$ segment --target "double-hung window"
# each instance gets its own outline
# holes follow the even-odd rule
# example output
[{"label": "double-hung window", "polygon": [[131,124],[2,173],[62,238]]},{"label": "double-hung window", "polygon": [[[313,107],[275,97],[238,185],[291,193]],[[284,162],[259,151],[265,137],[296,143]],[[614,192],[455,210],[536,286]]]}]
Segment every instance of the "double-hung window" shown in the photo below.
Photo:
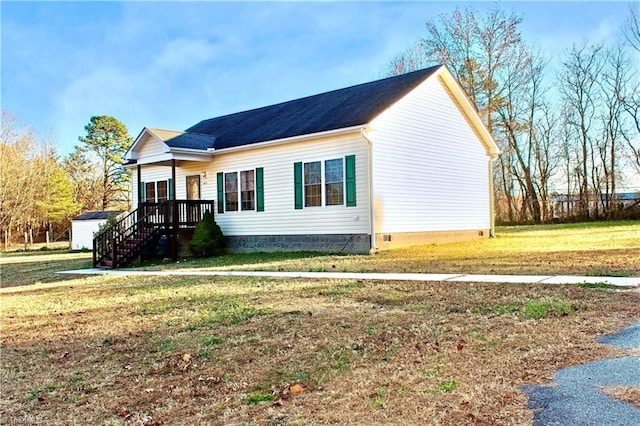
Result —
[{"label": "double-hung window", "polygon": [[173,182],[172,178],[167,180],[164,180],[148,182],[141,182],[140,187],[140,200],[144,202],[154,203],[156,202],[161,203],[173,199]]},{"label": "double-hung window", "polygon": [[159,202],[163,202],[168,200],[168,182],[166,181],[158,181],[156,186],[157,194],[157,201]]},{"label": "double-hung window", "polygon": [[243,211],[248,210],[255,210],[255,177],[254,170],[241,171],[241,208]]},{"label": "double-hung window", "polygon": [[225,210],[229,212],[238,210],[238,173],[236,172],[224,173],[225,181],[225,189],[224,193],[225,199]]},{"label": "double-hung window", "polygon": [[328,206],[341,206],[352,207],[356,205],[355,188],[355,155],[350,155],[343,158],[328,159],[323,161],[299,162],[294,164],[295,208],[300,209],[309,207]]},{"label": "double-hung window", "polygon": [[325,160],[325,193],[326,205],[344,205],[344,164],[343,159],[339,159]]},{"label": "double-hung window", "polygon": [[146,182],[144,186],[145,188],[145,196],[144,198],[146,202],[155,202],[156,200],[156,182]]},{"label": "double-hung window", "polygon": [[322,181],[321,162],[319,161],[314,162],[304,163],[304,193],[305,207],[322,206]]},{"label": "double-hung window", "polygon": [[218,198],[218,213],[241,211],[255,211],[260,212],[264,211],[264,197],[263,174],[263,167],[254,169],[230,172],[221,172],[217,173]]}]

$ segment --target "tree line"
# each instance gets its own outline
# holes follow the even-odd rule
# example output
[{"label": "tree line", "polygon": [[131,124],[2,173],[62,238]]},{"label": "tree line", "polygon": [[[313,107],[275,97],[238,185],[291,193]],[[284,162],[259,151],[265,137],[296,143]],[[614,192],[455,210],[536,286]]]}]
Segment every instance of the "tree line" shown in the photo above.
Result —
[{"label": "tree line", "polygon": [[471,8],[459,9],[426,23],[426,35],[404,52],[393,58],[387,66],[386,75],[397,75],[438,63],[446,65],[464,88],[502,151],[494,167],[497,219],[504,223],[543,222],[558,216],[578,220],[638,216],[639,205],[625,206],[617,195],[621,186],[629,179],[638,179],[640,172],[640,73],[638,61],[640,50],[640,14],[637,3],[630,6],[627,20],[621,24],[619,39],[593,42],[581,39],[561,56],[559,69],[552,70],[549,57],[523,39],[519,29],[523,19],[495,7],[483,15]]},{"label": "tree line", "polygon": [[93,116],[85,127],[86,135],[79,138],[79,143],[70,154],[63,157],[58,155],[50,137],[39,137],[34,130],[20,124],[12,113],[2,110],[0,144],[0,230],[5,248],[15,241],[30,243],[67,237],[72,218],[85,211],[106,210],[127,210],[130,206],[129,176],[123,168],[125,153],[132,141],[124,124],[110,116]]},{"label": "tree line", "polygon": [[[637,3],[630,6],[627,20],[620,24],[620,38],[595,42],[580,40],[563,54],[558,68],[554,70],[549,57],[523,39],[520,33],[522,18],[505,12],[497,5],[483,15],[471,8],[459,9],[426,22],[426,35],[390,61],[384,73],[396,75],[441,63],[447,66],[467,93],[502,151],[493,168],[497,220],[506,223],[545,222],[559,215],[578,220],[640,216],[640,205],[624,206],[616,195],[629,179],[640,179],[640,68],[637,63],[640,52],[640,11]],[[5,246],[12,241],[42,239],[45,233],[54,238],[68,230],[72,218],[81,212],[96,210],[127,210],[130,206],[130,178],[123,168],[124,154],[132,142],[125,125],[111,116],[93,116],[85,127],[86,134],[70,154],[60,158],[50,138],[40,138],[34,131],[19,124],[15,116],[3,110],[0,137],[0,230]]]}]

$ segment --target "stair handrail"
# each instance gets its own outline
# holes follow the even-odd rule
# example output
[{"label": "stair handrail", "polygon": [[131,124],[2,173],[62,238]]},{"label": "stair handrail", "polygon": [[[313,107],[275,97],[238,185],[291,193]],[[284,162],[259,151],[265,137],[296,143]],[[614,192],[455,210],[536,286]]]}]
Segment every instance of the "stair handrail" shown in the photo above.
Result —
[{"label": "stair handrail", "polygon": [[[168,202],[162,202],[162,203],[151,205],[144,203],[139,207],[122,218],[100,230],[95,236],[93,240],[94,251],[93,252],[93,266],[96,267],[105,259],[111,255],[112,265],[114,269],[118,267],[118,247],[129,237],[134,237],[139,231],[142,224],[148,225],[150,224],[155,228],[159,228],[166,225],[165,221],[155,222],[148,220],[152,217],[157,216],[161,208],[165,208]],[[138,218],[142,208],[146,213],[142,217]]]}]

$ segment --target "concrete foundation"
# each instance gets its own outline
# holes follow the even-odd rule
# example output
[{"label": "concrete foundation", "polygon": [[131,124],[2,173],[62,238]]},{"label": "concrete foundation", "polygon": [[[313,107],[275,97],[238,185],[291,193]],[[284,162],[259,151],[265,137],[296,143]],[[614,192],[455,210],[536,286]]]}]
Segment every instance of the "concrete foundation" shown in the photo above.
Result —
[{"label": "concrete foundation", "polygon": [[490,229],[483,229],[479,230],[451,231],[424,232],[408,233],[380,233],[376,234],[376,247],[381,250],[421,245],[441,243],[466,241],[481,238],[488,238],[490,235]]},{"label": "concrete foundation", "polygon": [[228,251],[237,253],[258,252],[281,252],[304,251],[312,251],[332,253],[352,253],[357,254],[364,253],[368,253],[370,249],[370,236],[367,234],[326,234],[322,235],[306,234],[301,235],[250,236],[226,236]]}]

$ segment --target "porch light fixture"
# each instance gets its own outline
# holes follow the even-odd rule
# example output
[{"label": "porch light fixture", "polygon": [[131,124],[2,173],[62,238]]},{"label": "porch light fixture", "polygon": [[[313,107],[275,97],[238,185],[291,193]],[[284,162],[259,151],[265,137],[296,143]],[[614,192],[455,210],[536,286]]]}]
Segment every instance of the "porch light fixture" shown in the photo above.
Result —
[{"label": "porch light fixture", "polygon": [[207,176],[207,175],[206,171],[202,171],[204,172],[201,172],[201,176],[202,178],[206,178]]}]

